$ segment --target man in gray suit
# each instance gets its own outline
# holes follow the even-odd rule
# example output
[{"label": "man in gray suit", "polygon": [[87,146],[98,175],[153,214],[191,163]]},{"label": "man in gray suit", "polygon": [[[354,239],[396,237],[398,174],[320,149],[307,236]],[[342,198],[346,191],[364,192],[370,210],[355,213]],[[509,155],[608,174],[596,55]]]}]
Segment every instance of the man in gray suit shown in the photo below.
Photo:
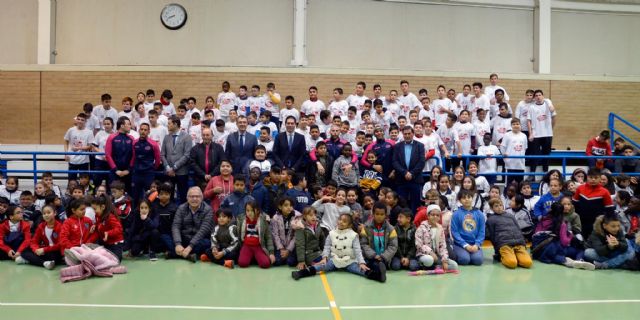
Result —
[{"label": "man in gray suit", "polygon": [[169,134],[164,138],[161,150],[161,155],[166,175],[178,189],[178,197],[179,203],[185,203],[187,196],[188,184],[189,156],[192,145],[192,138],[185,132],[180,130],[180,119],[176,116],[172,116],[168,122],[168,128]]}]

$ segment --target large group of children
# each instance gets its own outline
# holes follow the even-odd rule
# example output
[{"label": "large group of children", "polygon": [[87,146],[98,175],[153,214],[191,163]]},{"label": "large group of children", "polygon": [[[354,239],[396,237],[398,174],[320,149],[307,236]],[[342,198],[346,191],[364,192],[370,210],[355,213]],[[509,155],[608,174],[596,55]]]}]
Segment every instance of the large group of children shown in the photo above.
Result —
[{"label": "large group of children", "polygon": [[[587,270],[617,268],[638,269],[640,203],[637,179],[621,172],[637,172],[635,158],[619,162],[599,159],[589,162],[589,170],[576,169],[569,178],[557,170],[549,170],[545,159],[525,159],[513,156],[549,154],[557,110],[540,90],[528,90],[513,112],[505,89],[497,85],[498,76],[493,74],[485,91],[481,82],[464,86],[461,94],[439,85],[436,99],[431,100],[425,88],[416,97],[402,80],[400,93],[392,89],[385,98],[380,85],[374,85],[372,99],[363,95],[367,84],[358,81],[353,94],[344,99],[342,88],[336,88],[328,106],[318,99],[318,88],[309,88],[309,99],[296,109],[292,95],[282,101],[272,82],[267,85],[267,93],[260,94],[260,86],[241,86],[236,95],[225,80],[217,99],[208,96],[201,112],[194,97],[183,99],[175,109],[171,90],[165,90],[156,102],[154,90],[138,93],[136,105],[130,97],[122,99],[122,113],[110,105],[111,95],[103,94],[101,106],[86,104],[65,136],[65,150],[71,152],[106,151],[106,155],[69,154],[69,170],[111,170],[111,174],[70,173],[67,189],[54,185],[52,173],[44,173],[32,192],[20,189],[17,177],[7,176],[0,186],[0,259],[52,269],[64,262],[65,249],[91,243],[102,245],[118,257],[181,258],[211,262],[230,268],[256,264],[262,268],[284,265],[296,268],[291,277],[297,279],[340,269],[384,283],[387,270],[458,269],[458,265],[483,265],[483,245],[488,239],[494,247],[493,258],[508,268],[530,268],[534,260]],[[278,165],[273,159],[274,141],[291,117],[306,146],[299,168]],[[255,134],[257,143],[245,161],[226,156],[227,139],[238,130],[238,121],[246,121],[248,134]],[[178,166],[161,162],[168,157],[166,143],[176,147],[180,130],[188,134],[186,156]],[[130,167],[120,167],[111,144],[122,135],[133,144]],[[611,155],[611,147],[606,153],[608,131],[589,142],[587,155]],[[206,149],[200,181],[193,174],[199,170],[196,148],[202,144]],[[615,154],[633,156],[637,151],[616,139]],[[520,175],[527,170],[535,172],[538,164],[547,172],[540,181]],[[189,182],[174,179],[182,169]],[[467,155],[483,156],[476,161],[464,161]],[[498,184],[500,165],[507,176]],[[179,185],[196,185],[182,192]]]}]

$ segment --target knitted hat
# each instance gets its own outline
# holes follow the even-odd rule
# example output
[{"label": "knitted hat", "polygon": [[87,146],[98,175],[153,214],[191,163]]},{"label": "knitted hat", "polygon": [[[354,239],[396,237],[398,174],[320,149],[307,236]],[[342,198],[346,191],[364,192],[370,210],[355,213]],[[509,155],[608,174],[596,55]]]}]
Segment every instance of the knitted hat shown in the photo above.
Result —
[{"label": "knitted hat", "polygon": [[440,206],[438,205],[432,204],[427,207],[427,214],[431,213],[434,210],[441,211]]}]

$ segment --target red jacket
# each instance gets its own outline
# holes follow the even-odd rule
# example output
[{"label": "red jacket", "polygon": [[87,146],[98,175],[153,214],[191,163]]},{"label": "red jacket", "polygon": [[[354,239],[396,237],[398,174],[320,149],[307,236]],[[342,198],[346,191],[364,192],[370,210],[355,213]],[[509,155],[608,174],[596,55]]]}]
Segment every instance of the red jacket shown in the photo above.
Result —
[{"label": "red jacket", "polygon": [[43,248],[45,253],[60,250],[60,239],[62,227],[62,223],[56,220],[51,237],[54,243],[52,245],[46,236],[45,229],[47,225],[47,222],[43,222],[39,224],[31,240],[30,247],[33,252],[40,248]]},{"label": "red jacket", "polygon": [[98,236],[98,232],[90,232],[91,228],[93,225],[92,221],[87,217],[80,218],[73,216],[66,219],[62,225],[60,237],[60,250],[63,255],[65,251],[63,250],[89,243],[96,243]]},{"label": "red jacket", "polygon": [[[17,250],[15,251],[20,253],[29,246],[31,239],[30,226],[28,222],[24,221],[20,221],[20,224],[19,228],[23,235],[24,239]],[[0,224],[0,250],[4,251],[4,252],[8,253],[13,249],[6,244],[4,239],[10,232],[10,223],[8,219]]]},{"label": "red jacket", "polygon": [[107,240],[103,242],[108,245],[112,245],[123,241],[124,239],[122,226],[119,220],[115,214],[109,214],[104,222],[102,217],[96,215],[96,222],[98,233],[98,239],[103,241],[106,233],[107,235]]},{"label": "red jacket", "polygon": [[611,156],[612,154],[611,148],[608,142],[604,141],[600,142],[595,139],[597,138],[591,138],[593,139],[589,140],[585,151],[587,156]]}]

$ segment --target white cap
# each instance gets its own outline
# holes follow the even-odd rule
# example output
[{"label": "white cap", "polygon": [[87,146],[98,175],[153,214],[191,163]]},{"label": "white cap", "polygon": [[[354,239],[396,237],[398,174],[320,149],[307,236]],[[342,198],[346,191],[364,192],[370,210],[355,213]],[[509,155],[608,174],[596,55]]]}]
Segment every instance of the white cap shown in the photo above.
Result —
[{"label": "white cap", "polygon": [[439,205],[432,204],[427,207],[427,214],[428,214],[434,210],[436,210],[440,212],[441,210]]}]

